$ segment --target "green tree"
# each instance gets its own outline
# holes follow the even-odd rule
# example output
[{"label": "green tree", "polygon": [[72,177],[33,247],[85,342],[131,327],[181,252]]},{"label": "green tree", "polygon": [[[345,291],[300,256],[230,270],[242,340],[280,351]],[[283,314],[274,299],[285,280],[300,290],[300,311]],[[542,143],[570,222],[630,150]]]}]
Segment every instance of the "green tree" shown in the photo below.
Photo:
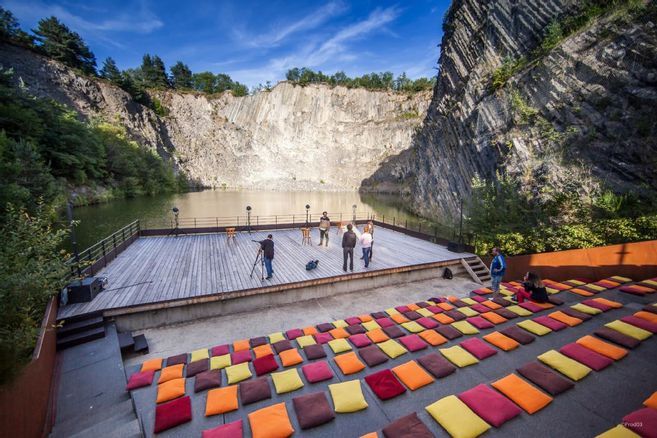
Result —
[{"label": "green tree", "polygon": [[52,58],[72,67],[77,68],[88,74],[96,74],[96,60],[94,55],[78,34],[72,31],[65,25],[59,21],[56,17],[53,16],[39,21],[37,29],[33,30],[39,48],[47,55]]},{"label": "green tree", "polygon": [[211,94],[215,92],[215,77],[212,72],[206,71],[207,72],[194,73],[192,78],[193,88],[198,91],[208,94]]},{"label": "green tree", "polygon": [[217,74],[214,79],[214,92],[219,93],[233,89],[234,83],[229,75],[225,74]]},{"label": "green tree", "polygon": [[143,86],[149,88],[167,88],[171,86],[166,71],[164,63],[159,56],[156,55],[152,56],[148,54],[144,54],[142,61],[142,64],[140,68]]},{"label": "green tree", "polygon": [[236,81],[232,84],[231,90],[234,96],[240,97],[248,95],[248,88],[247,86]]},{"label": "green tree", "polygon": [[170,68],[171,76],[171,82],[173,87],[177,89],[192,89],[192,72],[187,65],[179,61]]},{"label": "green tree", "polygon": [[120,86],[122,85],[122,76],[121,72],[117,66],[115,61],[110,57],[106,58],[100,71],[99,72],[100,76],[110,81],[111,82]]},{"label": "green tree", "polygon": [[6,9],[0,7],[0,41],[10,41],[19,43],[24,45],[31,46],[34,44],[34,38],[22,30],[20,28],[18,20],[14,16],[12,12]]}]

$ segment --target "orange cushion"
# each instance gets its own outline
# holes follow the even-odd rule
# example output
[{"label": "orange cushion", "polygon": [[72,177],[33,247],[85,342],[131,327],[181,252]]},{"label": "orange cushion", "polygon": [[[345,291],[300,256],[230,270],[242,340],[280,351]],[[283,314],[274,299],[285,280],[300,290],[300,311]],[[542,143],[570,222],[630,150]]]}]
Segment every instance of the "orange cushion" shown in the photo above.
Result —
[{"label": "orange cushion", "polygon": [[207,394],[205,416],[217,415],[233,411],[239,409],[237,394],[238,385],[232,385],[226,387],[218,388],[210,390]]},{"label": "orange cushion", "polygon": [[643,405],[650,408],[657,409],[657,392],[654,392],[650,397],[643,402]]},{"label": "orange cushion", "polygon": [[589,335],[587,335],[577,340],[576,343],[581,345],[604,356],[608,357],[615,360],[619,360],[626,356],[628,352],[627,350],[612,344],[603,341],[599,339]]},{"label": "orange cushion", "polygon": [[313,335],[318,333],[318,331],[315,326],[311,326],[303,328],[303,331],[304,335]]},{"label": "orange cushion", "polygon": [[141,369],[142,372],[147,371],[152,371],[150,370],[156,371],[160,370],[162,367],[162,362],[163,362],[162,358],[154,358],[143,362]]},{"label": "orange cushion", "polygon": [[448,301],[453,303],[454,302],[458,301],[459,299],[457,297],[453,296],[448,296],[446,297]]},{"label": "orange cushion", "polygon": [[173,379],[158,385],[157,388],[157,394],[156,403],[160,403],[164,402],[183,396],[185,393],[185,378],[179,378],[177,379]]},{"label": "orange cushion", "polygon": [[334,339],[347,338],[351,335],[343,328],[336,328],[329,331],[329,332],[333,337]]},{"label": "orange cushion", "polygon": [[256,359],[269,355],[273,355],[274,353],[272,349],[270,344],[265,344],[256,347],[255,346],[253,350]]},{"label": "orange cushion", "polygon": [[623,304],[619,302],[599,297],[600,298],[595,298],[592,300],[611,307],[616,309],[618,308],[622,308]]},{"label": "orange cushion", "polygon": [[419,333],[419,336],[428,343],[433,346],[441,345],[447,342],[446,338],[434,330],[430,329]]},{"label": "orange cushion", "polygon": [[172,366],[166,367],[162,369],[158,382],[159,384],[175,379],[183,377],[183,372],[184,364],[178,364]]},{"label": "orange cushion", "polygon": [[503,378],[492,383],[493,387],[502,393],[518,405],[528,413],[532,414],[540,410],[549,404],[554,399],[545,394],[513,373]]},{"label": "orange cushion", "polygon": [[233,348],[234,352],[237,352],[247,350],[250,348],[250,343],[248,339],[244,340],[239,340],[234,342],[233,344]]},{"label": "orange cushion", "polygon": [[488,300],[487,300],[480,303],[487,307],[493,310],[495,310],[501,308],[502,306],[492,301]]},{"label": "orange cushion", "polygon": [[450,324],[455,321],[454,320],[454,319],[444,314],[441,313],[433,315],[433,318],[437,321],[443,324]]},{"label": "orange cushion", "polygon": [[393,314],[389,316],[395,323],[400,324],[410,321],[403,315],[401,314]]},{"label": "orange cushion", "polygon": [[547,316],[555,320],[563,323],[571,327],[581,324],[583,322],[581,319],[570,316],[561,311],[554,311]]},{"label": "orange cushion", "polygon": [[362,314],[364,315],[359,315],[358,317],[361,321],[362,322],[368,322],[373,320],[372,316],[368,314]]},{"label": "orange cushion", "polygon": [[411,390],[416,390],[433,382],[434,378],[419,365],[414,361],[412,360],[396,367],[392,368],[393,373]]},{"label": "orange cushion", "polygon": [[303,359],[299,353],[297,349],[293,348],[292,349],[286,350],[279,353],[279,357],[284,367],[292,366],[303,362]]},{"label": "orange cushion", "polygon": [[334,357],[334,360],[341,370],[343,374],[348,375],[356,373],[364,369],[365,365],[359,360],[355,352],[354,351],[348,353],[342,354]]},{"label": "orange cushion", "polygon": [[483,339],[501,349],[505,351],[509,351],[517,348],[520,344],[515,340],[496,331],[489,334],[483,336]]},{"label": "orange cushion", "polygon": [[590,296],[594,295],[593,293],[588,291],[577,288],[573,288],[568,291],[582,296]]},{"label": "orange cushion", "polygon": [[634,316],[654,323],[657,323],[657,314],[645,311],[639,311],[634,314]]},{"label": "orange cushion", "polygon": [[479,315],[481,316],[489,321],[494,324],[500,324],[509,320],[493,312],[486,312]]},{"label": "orange cushion", "polygon": [[407,305],[407,307],[412,311],[418,310],[420,308],[417,304],[412,303]]},{"label": "orange cushion", "polygon": [[555,305],[551,303],[547,302],[545,303],[541,303],[532,301],[533,304],[543,309],[549,309],[555,307]]},{"label": "orange cushion", "polygon": [[360,438],[378,438],[378,436],[377,432],[372,432],[367,434],[366,434],[359,437]]},{"label": "orange cushion", "polygon": [[253,438],[283,438],[291,436],[295,431],[288,416],[285,403],[283,402],[257,410],[249,414],[248,417],[251,428]]},{"label": "orange cushion", "polygon": [[369,331],[365,334],[373,341],[371,342],[378,343],[383,342],[389,339],[388,335],[382,330],[384,329],[376,329],[374,330]]},{"label": "orange cushion", "polygon": [[437,306],[438,307],[446,311],[453,310],[454,308],[454,306],[448,303],[438,303]]}]

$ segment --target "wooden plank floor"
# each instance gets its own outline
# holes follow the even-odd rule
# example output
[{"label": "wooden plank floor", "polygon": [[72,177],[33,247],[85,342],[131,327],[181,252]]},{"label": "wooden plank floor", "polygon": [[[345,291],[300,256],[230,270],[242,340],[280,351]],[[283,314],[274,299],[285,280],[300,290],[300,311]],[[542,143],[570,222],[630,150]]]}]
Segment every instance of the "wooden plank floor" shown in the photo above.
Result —
[{"label": "wooden plank floor", "polygon": [[[151,237],[138,239],[97,275],[108,277],[108,288],[89,303],[74,304],[60,307],[58,318],[63,318],[95,311],[157,302],[308,280],[343,275],[342,262],[341,235],[331,230],[329,247],[317,246],[319,235],[317,228],[312,230],[312,245],[301,245],[301,233],[298,229],[273,231],[275,245],[274,276],[271,280],[261,281],[259,263],[252,278],[250,274],[259,246],[250,240],[263,240],[269,232],[238,233],[235,242],[227,243],[225,234],[183,235],[176,237]],[[368,270],[386,269],[473,256],[468,253],[454,253],[441,246],[397,232],[378,227],[375,232],[374,256]],[[364,263],[359,259],[362,254],[358,245],[354,253],[354,272],[365,272]],[[320,260],[318,269],[310,271],[304,269],[309,260]]]}]

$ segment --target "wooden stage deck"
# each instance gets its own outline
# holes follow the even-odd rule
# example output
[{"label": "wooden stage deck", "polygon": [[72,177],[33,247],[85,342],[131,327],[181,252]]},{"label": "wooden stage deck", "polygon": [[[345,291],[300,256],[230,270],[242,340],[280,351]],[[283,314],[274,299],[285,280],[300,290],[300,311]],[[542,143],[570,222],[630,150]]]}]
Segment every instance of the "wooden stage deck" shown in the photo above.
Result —
[{"label": "wooden stage deck", "polygon": [[[312,229],[312,245],[301,245],[302,235],[298,229],[238,233],[234,242],[227,243],[226,234],[181,235],[177,237],[140,237],[96,275],[108,277],[107,288],[89,303],[72,304],[60,307],[58,319],[99,311],[123,308],[131,308],[155,303],[196,298],[202,296],[281,285],[344,275],[342,268],[341,236],[334,227],[331,231],[329,247],[318,246],[319,234],[317,229]],[[375,232],[374,257],[368,269],[364,268],[360,246],[355,247],[354,273],[404,267],[471,257],[471,253],[456,253],[448,251],[446,247],[378,226]],[[270,280],[261,281],[259,264],[252,278],[249,276],[259,245],[250,240],[263,240],[269,233],[273,234],[275,244],[274,277]],[[311,260],[320,260],[318,268],[311,271],[305,271],[305,264]]]}]

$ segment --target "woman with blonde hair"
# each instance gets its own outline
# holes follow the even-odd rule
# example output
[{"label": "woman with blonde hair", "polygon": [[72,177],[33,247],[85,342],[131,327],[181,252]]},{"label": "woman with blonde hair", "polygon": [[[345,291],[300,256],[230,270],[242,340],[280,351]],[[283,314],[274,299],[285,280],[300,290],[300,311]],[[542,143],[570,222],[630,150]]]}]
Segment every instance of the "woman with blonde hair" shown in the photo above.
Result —
[{"label": "woman with blonde hair", "polygon": [[540,277],[535,273],[530,271],[525,274],[523,281],[523,289],[519,289],[516,293],[514,297],[519,303],[523,303],[526,298],[539,303],[544,303],[548,301],[548,297],[546,289]]}]

